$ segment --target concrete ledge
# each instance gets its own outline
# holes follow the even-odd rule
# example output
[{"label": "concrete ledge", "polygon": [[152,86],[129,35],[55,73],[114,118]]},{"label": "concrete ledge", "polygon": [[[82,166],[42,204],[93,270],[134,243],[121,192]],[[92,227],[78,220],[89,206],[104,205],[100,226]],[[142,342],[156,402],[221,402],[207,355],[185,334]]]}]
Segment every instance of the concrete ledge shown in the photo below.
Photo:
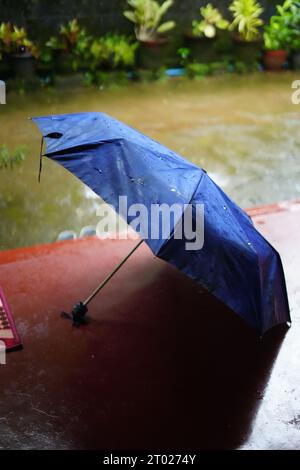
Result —
[{"label": "concrete ledge", "polygon": [[24,344],[24,351],[8,354],[7,366],[0,366],[2,389],[0,400],[0,448],[74,449],[233,448],[299,448],[299,363],[300,357],[299,286],[300,238],[299,201],[248,211],[258,227],[282,255],[286,274],[294,325],[285,336],[282,328],[274,328],[262,340],[241,320],[218,301],[180,273],[152,255],[146,246],[141,247],[90,306],[91,324],[75,330],[69,322],[59,317],[60,310],[71,308],[73,303],[84,298],[137,241],[133,240],[100,240],[91,238],[0,252],[0,283],[8,299]]}]

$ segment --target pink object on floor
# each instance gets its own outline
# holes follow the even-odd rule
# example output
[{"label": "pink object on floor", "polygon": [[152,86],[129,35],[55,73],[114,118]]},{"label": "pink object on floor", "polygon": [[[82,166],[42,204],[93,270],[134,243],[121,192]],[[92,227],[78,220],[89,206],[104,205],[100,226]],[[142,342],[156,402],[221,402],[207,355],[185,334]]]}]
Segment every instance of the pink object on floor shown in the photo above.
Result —
[{"label": "pink object on floor", "polygon": [[12,315],[2,290],[0,287],[0,341],[4,342],[6,347],[7,351],[21,348],[22,346],[21,340],[16,328]]}]

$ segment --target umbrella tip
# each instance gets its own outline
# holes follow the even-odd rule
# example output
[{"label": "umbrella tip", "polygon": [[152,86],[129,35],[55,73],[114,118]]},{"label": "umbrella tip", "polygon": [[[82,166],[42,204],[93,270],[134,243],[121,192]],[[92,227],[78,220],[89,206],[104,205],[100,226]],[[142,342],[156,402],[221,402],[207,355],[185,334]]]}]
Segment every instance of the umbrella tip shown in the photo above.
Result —
[{"label": "umbrella tip", "polygon": [[71,320],[74,326],[78,327],[82,325],[87,323],[86,312],[87,314],[88,309],[84,303],[82,302],[78,302],[73,308],[71,312],[72,313],[62,312],[61,313],[61,317],[64,318]]}]

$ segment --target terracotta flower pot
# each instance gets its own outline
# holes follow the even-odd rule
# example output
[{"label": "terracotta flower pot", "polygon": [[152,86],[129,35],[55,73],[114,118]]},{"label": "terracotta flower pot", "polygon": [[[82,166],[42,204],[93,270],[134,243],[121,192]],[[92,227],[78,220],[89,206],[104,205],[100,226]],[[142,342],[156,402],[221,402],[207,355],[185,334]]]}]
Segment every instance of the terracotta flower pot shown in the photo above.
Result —
[{"label": "terracotta flower pot", "polygon": [[282,70],[285,63],[287,59],[287,51],[283,50],[266,50],[264,53],[264,64],[266,69],[272,71],[277,71]]}]

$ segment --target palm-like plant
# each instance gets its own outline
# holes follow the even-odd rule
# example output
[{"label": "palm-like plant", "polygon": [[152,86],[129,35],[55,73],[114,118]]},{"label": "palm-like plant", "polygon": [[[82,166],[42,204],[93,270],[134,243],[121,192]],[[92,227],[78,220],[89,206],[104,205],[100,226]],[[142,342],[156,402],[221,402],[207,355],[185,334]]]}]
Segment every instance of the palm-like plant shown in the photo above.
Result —
[{"label": "palm-like plant", "polygon": [[92,37],[87,34],[85,29],[78,22],[76,18],[67,23],[60,25],[59,35],[51,37],[46,43],[46,52],[43,57],[47,57],[47,53],[51,56],[59,51],[71,60],[71,67],[76,71],[80,65],[84,64],[89,59]]},{"label": "palm-like plant", "polygon": [[175,24],[175,21],[160,22],[165,14],[173,4],[173,0],[166,0],[161,4],[155,0],[127,0],[128,5],[132,7],[132,10],[126,10],[124,13],[125,17],[135,24],[135,33],[138,40],[143,41],[155,40],[159,35],[167,32],[174,28]]},{"label": "palm-like plant", "polygon": [[66,52],[71,52],[75,50],[83,51],[87,49],[89,45],[91,39],[86,33],[85,29],[80,26],[77,19],[73,19],[66,24],[60,25],[59,36],[54,36],[49,39],[46,44],[47,47],[58,50],[60,49]]},{"label": "palm-like plant", "polygon": [[234,19],[230,26],[230,29],[233,30],[237,29],[240,37],[245,41],[250,42],[256,40],[259,36],[259,27],[263,25],[263,21],[260,17],[263,12],[264,11],[259,2],[255,0],[234,0],[229,7],[229,9],[233,14]]},{"label": "palm-like plant", "polygon": [[218,9],[213,7],[209,2],[205,7],[200,8],[200,11],[202,18],[200,21],[194,20],[192,24],[193,28],[193,35],[197,37],[202,37],[204,36],[208,38],[212,38],[216,36],[217,29],[225,30],[229,26],[229,22],[225,19],[224,19],[222,15]]},{"label": "palm-like plant", "polygon": [[16,26],[9,23],[2,23],[0,26],[0,59],[1,57],[1,53],[12,54],[20,53],[25,52],[30,52],[33,56],[38,57],[38,50],[36,46],[28,39],[26,30],[23,28],[19,28]]}]

